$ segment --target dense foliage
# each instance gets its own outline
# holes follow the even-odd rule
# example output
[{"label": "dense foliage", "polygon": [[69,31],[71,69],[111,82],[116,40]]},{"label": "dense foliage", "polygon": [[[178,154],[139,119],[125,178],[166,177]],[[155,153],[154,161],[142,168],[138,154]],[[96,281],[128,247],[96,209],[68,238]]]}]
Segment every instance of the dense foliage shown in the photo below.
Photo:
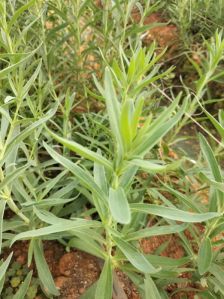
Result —
[{"label": "dense foliage", "polygon": [[[114,291],[113,282],[117,269],[123,271],[136,286],[141,297],[145,299],[170,298],[178,292],[193,291],[196,298],[224,298],[223,238],[224,178],[222,169],[224,148],[223,72],[224,42],[223,33],[224,1],[137,1],[41,0],[0,0],[0,82],[1,86],[0,97],[0,248],[2,254],[17,241],[28,240],[29,244],[27,263],[35,262],[39,284],[47,298],[57,297],[59,293],[43,254],[43,241],[56,240],[68,248],[76,248],[98,257],[102,262],[102,271],[98,281],[89,288],[82,298],[111,299]],[[177,259],[161,256],[169,242],[163,244],[152,254],[145,253],[140,245],[142,239],[169,234],[176,236],[184,251],[184,256]],[[167,28],[171,30],[176,25],[175,48],[167,48],[157,41],[145,43],[145,36],[157,28]],[[13,252],[0,264],[0,292],[5,292]],[[32,278],[31,270],[16,293],[12,295],[14,299],[26,298]],[[182,283],[183,286],[169,294],[166,288],[173,283]],[[148,22],[148,16],[156,15],[158,21]],[[188,129],[194,124],[194,136]],[[164,20],[170,20],[171,26]]]}]

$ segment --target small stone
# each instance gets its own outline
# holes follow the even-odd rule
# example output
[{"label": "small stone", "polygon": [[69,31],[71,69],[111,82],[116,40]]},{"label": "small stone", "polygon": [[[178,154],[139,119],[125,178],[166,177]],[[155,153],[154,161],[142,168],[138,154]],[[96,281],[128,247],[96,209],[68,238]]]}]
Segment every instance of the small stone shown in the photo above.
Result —
[{"label": "small stone", "polygon": [[62,276],[60,276],[55,279],[55,284],[58,289],[60,289],[64,286],[65,286],[69,279],[69,278]]},{"label": "small stone", "polygon": [[80,288],[79,290],[79,294],[83,294],[85,292],[85,288]]}]

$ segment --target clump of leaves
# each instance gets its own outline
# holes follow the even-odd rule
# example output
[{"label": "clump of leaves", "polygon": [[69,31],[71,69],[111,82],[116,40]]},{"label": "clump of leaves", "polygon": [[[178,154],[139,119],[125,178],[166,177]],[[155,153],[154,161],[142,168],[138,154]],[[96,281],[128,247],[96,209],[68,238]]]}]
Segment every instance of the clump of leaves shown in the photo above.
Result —
[{"label": "clump of leaves", "polygon": [[[154,44],[147,53],[144,49],[137,49],[130,60],[122,53],[120,66],[116,62],[112,68],[106,68],[103,87],[95,80],[97,86],[105,100],[110,127],[110,133],[113,140],[113,153],[111,161],[99,150],[95,152],[75,142],[59,136],[52,131],[47,129],[49,135],[64,146],[84,158],[93,162],[93,170],[87,170],[83,163],[79,165],[67,157],[63,156],[45,143],[44,145],[51,157],[71,172],[78,181],[79,189],[87,198],[93,209],[88,216],[97,213],[97,218],[88,220],[78,217],[67,219],[57,217],[45,209],[36,206],[33,211],[38,218],[49,225],[45,227],[23,232],[14,237],[12,241],[33,238],[32,245],[39,275],[43,284],[50,294],[56,294],[56,290],[44,259],[40,243],[41,236],[48,236],[55,233],[60,234],[64,232],[71,237],[67,246],[72,246],[88,252],[98,257],[104,261],[103,269],[96,288],[92,288],[92,296],[96,298],[111,298],[113,290],[113,277],[115,268],[119,268],[129,275],[134,281],[139,280],[139,292],[146,295],[145,289],[150,285],[156,288],[150,277],[162,277],[167,270],[158,256],[149,257],[140,251],[136,242],[143,237],[160,234],[180,232],[186,229],[186,224],[176,224],[175,221],[190,223],[207,221],[220,215],[219,211],[215,212],[201,212],[193,213],[181,210],[173,206],[150,204],[144,201],[144,196],[135,200],[131,195],[131,191],[135,186],[135,175],[138,170],[142,169],[152,175],[177,168],[180,163],[173,163],[166,165],[161,161],[156,161],[145,159],[145,155],[157,144],[166,133],[170,131],[181,118],[186,110],[187,104],[184,100],[181,109],[176,111],[181,95],[174,99],[173,103],[156,118],[151,115],[147,117],[143,126],[139,127],[139,120],[143,111],[146,86],[164,76],[164,74],[158,74],[158,69],[155,65],[158,59],[154,52]],[[163,218],[168,225],[161,226],[158,232],[156,227],[144,228],[140,223],[144,223],[145,214],[155,215]],[[168,267],[172,267],[172,259],[167,259]],[[180,260],[180,265],[187,260]],[[47,272],[49,279],[45,280]]]}]

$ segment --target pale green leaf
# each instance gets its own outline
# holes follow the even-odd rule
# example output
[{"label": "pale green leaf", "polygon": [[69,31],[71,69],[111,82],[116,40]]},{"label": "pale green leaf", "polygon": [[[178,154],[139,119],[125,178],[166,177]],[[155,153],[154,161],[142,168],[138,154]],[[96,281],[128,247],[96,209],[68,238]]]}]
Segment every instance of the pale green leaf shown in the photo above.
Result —
[{"label": "pale green leaf", "polygon": [[180,168],[181,161],[176,161],[170,164],[165,165],[161,164],[158,164],[150,161],[139,159],[134,159],[129,162],[129,163],[134,165],[137,166],[145,171],[146,171],[153,174],[156,173],[161,173],[177,169],[179,166]]},{"label": "pale green leaf", "polygon": [[140,212],[155,215],[166,218],[172,220],[193,223],[199,222],[203,222],[221,216],[221,213],[212,212],[206,213],[194,213],[188,212],[174,208],[168,207],[152,204],[137,203],[135,204],[130,204],[130,207],[133,212]]},{"label": "pale green leaf", "polygon": [[2,241],[3,225],[3,221],[4,213],[5,209],[6,201],[1,199],[0,202],[0,255],[1,253]]},{"label": "pale green leaf", "polygon": [[119,223],[126,224],[130,223],[131,219],[131,216],[129,204],[125,193],[122,187],[120,187],[116,189],[110,188],[109,193],[109,207],[112,215],[115,220]]},{"label": "pale green leaf", "polygon": [[13,253],[12,251],[5,261],[1,264],[0,269],[0,281],[1,281],[3,280],[7,270],[13,254]]},{"label": "pale green leaf", "polygon": [[104,265],[98,281],[97,284],[95,295],[95,299],[99,299],[112,298],[113,279],[112,272],[112,267],[111,260],[108,258],[107,258],[104,263]]},{"label": "pale green leaf", "polygon": [[[106,196],[104,193],[94,181],[93,177],[86,171],[85,171],[80,167],[66,158],[59,154],[51,148],[46,144],[44,142],[44,146],[53,159],[64,166],[64,167],[70,171],[74,174],[74,176],[78,178],[80,183],[94,194],[97,195],[93,197],[96,208],[102,219],[103,218],[105,214],[106,217],[106,213],[105,204],[107,207],[107,201]],[[100,199],[100,203],[98,199]]]},{"label": "pale green leaf", "polygon": [[35,262],[38,274],[38,276],[44,288],[47,293],[52,295],[57,296],[59,295],[59,292],[56,287],[51,273],[50,271],[47,263],[44,256],[42,245],[39,240],[35,240],[34,249],[34,254]]},{"label": "pale green leaf", "polygon": [[145,297],[143,298],[148,299],[161,299],[161,297],[157,288],[154,282],[150,276],[148,275],[146,275],[144,281],[144,285]]},{"label": "pale green leaf", "polygon": [[165,235],[169,234],[178,233],[183,231],[189,226],[186,224],[183,224],[179,225],[174,225],[156,226],[150,227],[139,230],[135,232],[129,233],[124,239],[129,241],[132,240],[139,240],[143,238],[148,238],[148,237]]},{"label": "pale green leaf", "polygon": [[92,151],[78,143],[74,141],[68,140],[55,134],[55,133],[48,129],[47,128],[48,133],[56,140],[62,144],[69,149],[76,153],[85,158],[103,165],[110,170],[112,169],[112,164],[105,158],[101,155]]},{"label": "pale green leaf", "polygon": [[199,137],[201,148],[203,155],[208,164],[209,167],[213,175],[214,179],[218,182],[222,182],[222,177],[220,169],[213,152],[210,146],[204,136],[200,134]]},{"label": "pale green leaf", "polygon": [[198,254],[198,258],[197,262],[198,264],[198,268],[200,275],[202,275],[208,271],[212,261],[212,251],[211,242],[209,238],[207,237],[205,238],[204,238],[200,246]]},{"label": "pale green leaf", "polygon": [[20,286],[18,291],[17,291],[15,295],[13,295],[12,299],[24,299],[27,293],[32,277],[32,271],[30,271],[26,277],[25,279]]},{"label": "pale green leaf", "polygon": [[157,269],[153,267],[143,254],[138,251],[137,250],[134,246],[118,237],[113,236],[113,240],[124,255],[134,267],[135,267],[140,271],[144,273],[154,273],[158,271]]},{"label": "pale green leaf", "polygon": [[18,18],[22,15],[24,11],[28,9],[33,6],[36,0],[32,0],[30,1],[24,5],[20,7],[19,8],[14,14],[10,20],[8,25],[9,31],[10,31],[12,27],[15,23]]}]

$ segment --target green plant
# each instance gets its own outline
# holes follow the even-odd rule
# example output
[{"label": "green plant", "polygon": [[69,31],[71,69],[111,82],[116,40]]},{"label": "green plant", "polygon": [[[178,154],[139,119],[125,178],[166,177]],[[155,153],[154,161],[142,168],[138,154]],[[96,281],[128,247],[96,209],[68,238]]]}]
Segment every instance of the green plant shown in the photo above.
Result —
[{"label": "green plant", "polygon": [[[99,257],[102,270],[99,280],[86,291],[81,298],[111,299],[113,293],[119,292],[117,269],[124,272],[137,287],[141,298],[166,298],[189,289],[190,283],[194,283],[193,291],[203,298],[220,298],[224,295],[223,278],[222,230],[223,202],[223,173],[218,165],[223,155],[223,110],[219,111],[218,116],[206,110],[209,104],[217,102],[212,97],[210,86],[212,82],[221,82],[223,75],[222,66],[224,45],[221,31],[217,31],[212,39],[204,42],[206,49],[198,63],[189,58],[198,75],[192,92],[184,85],[179,94],[174,89],[169,95],[163,87],[174,83],[169,78],[171,72],[175,74],[176,70],[172,67],[166,70],[160,59],[166,51],[158,52],[154,44],[142,49],[142,39],[146,31],[159,24],[144,25],[147,16],[163,8],[161,1],[101,1],[102,7],[94,1],[81,1],[3,0],[0,4],[0,82],[1,86],[0,129],[0,247],[2,252],[15,242],[28,239],[27,267],[34,261],[39,278],[32,278],[32,273],[27,268],[22,276],[12,271],[14,266],[12,253],[0,265],[0,294],[14,298],[33,298],[38,283],[47,298],[57,297],[59,293],[44,255],[43,243],[48,240],[57,240],[69,250],[74,247]],[[204,137],[199,136],[203,159],[193,160],[181,152],[178,162],[169,155],[180,129],[194,119],[199,107],[219,134],[212,139],[220,144],[210,146]],[[170,242],[165,242],[152,254],[143,253],[140,243],[142,239],[174,234],[183,249],[183,257],[177,259],[160,256]],[[182,34],[188,43],[195,17],[201,10],[202,4],[195,1],[172,1],[172,8],[182,13],[176,14]],[[209,187],[210,191],[208,202],[202,202],[199,192]],[[204,1],[207,14],[211,16],[210,7],[214,6],[214,1]],[[77,107],[85,103],[85,113],[77,114]],[[181,284],[169,294],[167,290],[171,284]],[[139,22],[133,19],[133,9],[139,11]],[[209,126],[202,123],[201,128],[212,136]],[[92,103],[97,103],[100,111],[92,110]],[[171,101],[169,106],[164,105],[165,97]],[[203,229],[203,235],[197,228],[198,221]],[[197,182],[199,190],[194,191],[193,184]],[[10,282],[14,288],[7,288]]]},{"label": "green plant", "polygon": [[217,1],[205,0],[200,1],[192,0],[188,1],[184,0],[176,1],[178,0],[173,0],[171,1],[165,1],[164,5],[169,13],[171,19],[177,26],[179,30],[182,43],[181,47],[187,49],[191,48],[195,44],[200,42],[203,37],[208,39],[214,35],[217,29],[222,30],[223,28],[224,0]]},{"label": "green plant", "polygon": [[[113,68],[106,68],[103,88],[96,80],[97,86],[105,100],[110,124],[111,135],[113,139],[113,151],[112,160],[108,160],[100,151],[94,152],[76,142],[60,137],[48,129],[48,134],[65,147],[86,159],[94,162],[93,175],[85,168],[84,164],[80,165],[63,156],[46,144],[45,148],[55,161],[60,163],[76,177],[80,186],[78,190],[83,192],[93,207],[93,213],[97,212],[98,216],[96,220],[87,220],[76,217],[65,219],[57,217],[45,209],[40,209],[37,204],[33,210],[38,219],[51,225],[20,233],[14,237],[13,241],[30,238],[40,278],[50,293],[55,294],[55,290],[46,267],[37,238],[57,233],[57,239],[60,233],[65,232],[70,238],[67,245],[76,247],[95,255],[104,260],[104,266],[99,280],[96,289],[92,288],[95,298],[108,298],[112,297],[113,270],[119,268],[129,275],[134,280],[141,280],[139,291],[146,296],[144,289],[155,285],[149,276],[162,277],[167,270],[163,268],[159,257],[152,259],[139,251],[136,241],[141,238],[159,234],[180,232],[187,228],[185,224],[177,225],[174,221],[191,222],[199,222],[206,221],[220,215],[220,212],[198,213],[194,214],[177,208],[164,205],[156,205],[145,202],[144,197],[136,200],[131,196],[131,192],[135,187],[135,175],[138,169],[143,169],[151,174],[160,173],[179,167],[176,163],[166,165],[157,161],[144,160],[145,156],[180,119],[186,108],[186,101],[179,112],[175,112],[179,98],[174,101],[172,105],[155,119],[148,117],[143,126],[138,128],[139,119],[143,111],[144,99],[144,87],[164,76],[164,74],[156,75],[154,65],[157,61],[153,45],[148,53],[139,48],[133,55],[129,61],[125,55],[121,62],[122,70],[116,62]],[[168,221],[169,225],[162,226],[158,232],[156,227],[141,229],[140,221],[144,224],[145,214],[156,215],[162,217],[164,222]],[[168,267],[172,267],[172,260],[167,259]],[[49,280],[45,281],[47,271]],[[145,280],[145,286],[142,280]]]}]

